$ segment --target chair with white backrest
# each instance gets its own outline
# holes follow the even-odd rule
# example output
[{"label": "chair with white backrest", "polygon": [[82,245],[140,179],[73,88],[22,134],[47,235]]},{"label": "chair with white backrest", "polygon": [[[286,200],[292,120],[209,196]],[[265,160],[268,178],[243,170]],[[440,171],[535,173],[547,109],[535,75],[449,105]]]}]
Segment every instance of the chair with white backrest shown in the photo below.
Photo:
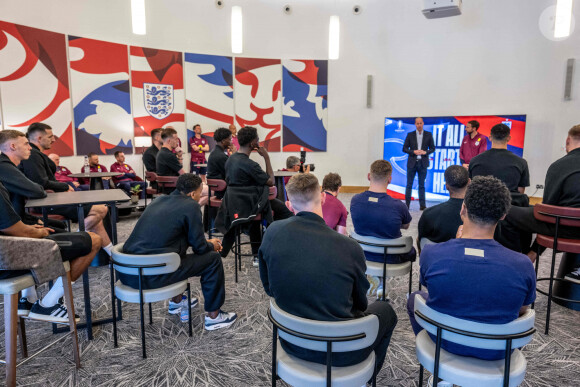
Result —
[{"label": "chair with white backrest", "polygon": [[[113,303],[112,307],[114,339],[114,346],[117,347],[117,334],[115,305],[116,299],[131,303],[138,303],[140,307],[142,350],[143,358],[146,358],[144,311],[144,304],[149,303],[149,323],[152,324],[152,314],[151,303],[163,301],[182,294],[187,290],[187,305],[191,304],[191,294],[189,281],[185,280],[156,289],[142,289],[143,276],[153,276],[171,273],[175,272],[180,267],[181,259],[178,253],[169,253],[145,255],[129,254],[123,253],[123,244],[118,244],[113,248],[111,260],[114,270],[127,275],[139,276],[139,289],[132,288],[117,281],[113,287],[114,280],[111,281],[111,291]],[[192,337],[191,309],[188,308],[189,314],[189,336]]]},{"label": "chair with white backrest", "polygon": [[[342,321],[317,321],[295,316],[284,311],[271,298],[268,316],[273,325],[272,356],[272,386],[276,387],[276,380],[281,379],[293,386],[321,387],[325,386],[342,387],[361,386],[371,379],[376,387],[376,377],[374,373],[376,365],[376,358],[374,350],[363,362],[354,365],[342,367],[332,367],[332,353],[354,351],[370,347],[376,340],[379,328],[379,321],[377,315],[370,315],[360,318]],[[280,343],[278,336],[287,342],[306,349],[323,352],[327,354],[325,365],[307,361],[295,357],[285,352]]]},{"label": "chair with white backrest", "polygon": [[357,235],[354,231],[349,236],[359,243],[364,251],[379,254],[383,254],[384,262],[380,262],[366,261],[367,269],[365,274],[383,278],[383,291],[381,299],[385,301],[386,295],[386,278],[391,277],[401,276],[409,274],[409,294],[411,293],[412,279],[412,262],[405,262],[397,264],[386,264],[386,258],[388,254],[405,254],[410,252],[413,247],[413,240],[411,236],[404,236],[394,239],[385,239],[374,237]]},{"label": "chair with white backrest", "polygon": [[[524,380],[527,362],[522,352],[518,349],[531,342],[534,332],[535,312],[531,309],[515,320],[509,323],[501,324],[480,323],[462,319],[438,312],[427,306],[425,299],[417,293],[414,304],[416,320],[424,329],[416,336],[416,354],[420,364],[420,374],[419,385],[421,385],[423,376],[423,367],[430,371],[434,376],[433,380],[443,379],[447,382],[463,386],[518,386]],[[472,357],[453,354],[441,348],[441,340],[480,349],[505,351],[506,359],[494,360],[484,360]],[[430,338],[429,333],[436,336],[436,343]]]},{"label": "chair with white backrest", "polygon": [[[419,256],[426,245],[434,244],[438,244],[435,242],[434,242],[427,238],[422,238],[417,240],[418,250],[418,252]],[[422,286],[420,280],[420,274],[419,276],[419,285],[418,289],[421,290],[422,288]]]}]

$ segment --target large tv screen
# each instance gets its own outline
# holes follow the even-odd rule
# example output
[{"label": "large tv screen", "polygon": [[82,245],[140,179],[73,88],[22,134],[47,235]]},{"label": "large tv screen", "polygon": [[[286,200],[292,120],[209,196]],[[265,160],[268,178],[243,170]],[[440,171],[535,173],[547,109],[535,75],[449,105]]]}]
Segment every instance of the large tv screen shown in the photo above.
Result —
[{"label": "large tv screen", "polygon": [[[488,137],[491,129],[496,124],[503,123],[511,128],[511,139],[508,145],[508,149],[522,158],[525,133],[526,115],[501,115],[495,116],[487,115],[485,116],[453,116],[423,117],[425,130],[433,134],[436,150],[430,157],[430,164],[425,184],[427,200],[446,200],[449,194],[445,187],[444,172],[449,165],[460,164],[459,151],[462,140],[466,134],[465,126],[468,121],[476,120],[481,124],[478,132]],[[396,193],[404,195],[406,183],[406,166],[408,155],[402,151],[404,141],[408,133],[416,130],[414,123],[416,117],[386,117],[384,127],[384,154],[383,158],[391,163],[393,168],[393,178],[389,189]],[[416,177],[413,187],[413,197],[418,200],[418,183]],[[488,148],[492,146],[488,140]]]}]

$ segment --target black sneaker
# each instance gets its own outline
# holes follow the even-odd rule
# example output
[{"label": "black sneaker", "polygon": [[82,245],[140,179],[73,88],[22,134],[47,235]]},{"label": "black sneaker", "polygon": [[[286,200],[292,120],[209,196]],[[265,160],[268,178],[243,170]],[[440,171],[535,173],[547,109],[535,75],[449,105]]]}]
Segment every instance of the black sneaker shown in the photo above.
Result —
[{"label": "black sneaker", "polygon": [[[58,303],[51,307],[43,307],[38,300],[32,307],[28,316],[29,319],[51,322],[56,323],[69,323],[68,314],[66,307]],[[80,317],[75,314],[75,319],[77,322],[80,321]]]},{"label": "black sneaker", "polygon": [[580,267],[579,267],[574,270],[574,271],[570,273],[565,276],[565,279],[572,282],[580,284]]},{"label": "black sneaker", "polygon": [[18,308],[17,313],[19,317],[26,317],[28,316],[33,305],[33,303],[29,302],[27,298],[25,297],[21,297],[18,303]]}]

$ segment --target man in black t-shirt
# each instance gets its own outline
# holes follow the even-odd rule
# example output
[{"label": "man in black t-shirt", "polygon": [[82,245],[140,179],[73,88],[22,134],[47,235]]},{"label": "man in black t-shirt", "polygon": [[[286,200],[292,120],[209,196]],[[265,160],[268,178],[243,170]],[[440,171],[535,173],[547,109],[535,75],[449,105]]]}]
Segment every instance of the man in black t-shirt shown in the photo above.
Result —
[{"label": "man in black t-shirt", "polygon": [[[250,127],[245,127],[239,130],[237,137],[240,147],[239,151],[230,156],[225,165],[225,175],[228,186],[228,192],[231,192],[230,187],[273,187],[275,181],[274,174],[267,150],[263,147],[259,146],[259,139],[256,128]],[[252,243],[252,252],[255,256],[253,262],[254,266],[258,267],[257,255],[260,238],[260,226],[259,222],[251,222],[249,232]],[[272,199],[270,203],[271,208],[274,213],[274,220],[284,219],[293,215],[279,199]],[[222,257],[226,257],[233,244],[235,236],[235,229],[231,228],[224,236],[223,241],[223,249],[221,253]],[[259,155],[263,157],[266,165],[266,173],[257,162],[251,160],[249,156],[253,150],[257,151]]]},{"label": "man in black t-shirt", "polygon": [[418,239],[420,243],[422,238],[426,238],[435,243],[439,243],[454,239],[457,233],[459,226],[463,224],[460,214],[460,212],[467,187],[469,182],[469,178],[467,169],[460,165],[452,165],[447,168],[444,175],[447,190],[449,191],[450,197],[448,201],[426,209],[422,214],[418,224]]},{"label": "man in black t-shirt", "polygon": [[161,138],[161,134],[164,128],[156,128],[151,131],[152,144],[143,154],[142,159],[146,169],[149,172],[156,172],[156,161],[157,155],[160,149],[163,145]]},{"label": "man in black t-shirt", "polygon": [[225,180],[225,165],[228,159],[227,150],[230,148],[232,135],[230,130],[225,128],[219,128],[214,133],[214,139],[216,144],[214,149],[209,155],[207,163],[207,179],[218,179]]},{"label": "man in black t-shirt", "polygon": [[171,128],[163,129],[161,136],[163,144],[157,155],[156,164],[157,175],[162,176],[178,176],[184,173],[183,167],[176,156],[172,151],[178,147],[178,136],[176,130]]},{"label": "man in black t-shirt", "polygon": [[[259,253],[260,276],[265,292],[274,299],[279,307],[286,312],[299,317],[320,321],[347,321],[373,314],[378,317],[378,333],[374,342],[367,348],[355,351],[334,353],[332,359],[332,366],[346,366],[356,364],[364,360],[374,351],[376,356],[376,373],[381,370],[392,334],[397,322],[397,316],[388,301],[377,301],[368,306],[366,293],[370,286],[365,274],[366,267],[365,256],[361,247],[352,239],[336,232],[327,226],[323,218],[322,207],[322,194],[317,178],[311,174],[299,174],[292,177],[286,187],[291,207],[296,216],[275,222],[266,231]],[[326,363],[326,353],[302,348],[280,339],[281,344],[285,351],[292,355],[302,359],[322,364]]]},{"label": "man in black t-shirt", "polygon": [[[567,207],[580,208],[580,125],[576,125],[569,130],[566,142],[566,149],[567,155],[552,163],[548,169],[545,181],[545,188],[543,198],[543,204]],[[514,232],[514,239],[520,238],[523,251],[534,262],[537,257],[537,250],[538,246],[536,242],[532,243],[532,234],[536,233],[551,236],[555,235],[555,225],[542,222],[535,219],[532,207],[512,207],[506,216],[505,223],[509,230]],[[559,226],[559,238],[580,239],[580,229],[571,227]],[[580,283],[580,268],[570,275],[576,274],[576,281]],[[546,249],[540,246],[540,254]]]},{"label": "man in black t-shirt", "polygon": [[492,176],[498,178],[507,186],[511,193],[518,193],[523,194],[526,187],[530,186],[528,165],[526,160],[514,154],[507,149],[507,145],[511,138],[510,133],[510,128],[504,124],[497,124],[491,130],[490,137],[492,144],[492,148],[470,160],[469,167],[469,176],[472,180],[475,176]]},{"label": "man in black t-shirt", "polygon": [[[179,268],[172,273],[150,276],[146,276],[143,280],[142,286],[147,289],[159,288],[177,283],[192,277],[200,277],[201,287],[204,297],[206,314],[205,321],[205,330],[213,330],[227,327],[234,323],[237,317],[236,313],[229,313],[219,310],[225,301],[225,280],[221,256],[217,253],[222,249],[218,239],[206,240],[203,231],[201,209],[199,203],[202,191],[201,177],[188,173],[180,176],[177,181],[176,188],[171,194],[162,196],[156,199],[147,208],[141,216],[123,247],[124,252],[131,254],[158,254],[172,252],[179,254],[182,259]],[[181,294],[172,299],[169,305],[169,313],[174,314],[181,312],[184,319],[188,317],[188,306]],[[138,276],[118,273],[118,278],[123,284],[138,289],[140,285]],[[191,308],[197,303],[196,299],[191,302]],[[190,246],[194,253],[186,253]]]},{"label": "man in black t-shirt", "polygon": [[[0,235],[28,238],[45,238],[53,240],[59,244],[63,261],[70,261],[70,272],[72,281],[77,280],[87,268],[101,247],[101,238],[96,234],[84,232],[52,234],[53,230],[39,225],[33,226],[24,224],[10,203],[9,194],[5,187],[0,182]],[[27,317],[44,321],[55,322],[68,322],[67,308],[58,301],[65,294],[61,278],[60,277],[42,300],[38,300],[35,286],[24,289],[18,304],[18,316]],[[29,270],[16,270],[8,271],[0,270],[0,279],[6,279],[28,274]],[[27,246],[23,244],[23,250]]]}]

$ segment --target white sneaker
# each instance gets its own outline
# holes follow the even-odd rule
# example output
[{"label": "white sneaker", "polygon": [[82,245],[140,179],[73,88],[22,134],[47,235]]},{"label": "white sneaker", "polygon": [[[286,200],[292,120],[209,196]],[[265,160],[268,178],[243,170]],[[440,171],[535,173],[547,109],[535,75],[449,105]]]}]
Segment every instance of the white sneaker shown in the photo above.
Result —
[{"label": "white sneaker", "polygon": [[220,310],[217,317],[213,319],[206,315],[205,318],[205,330],[215,330],[223,328],[227,328],[235,322],[237,318],[237,314],[232,312],[228,313]]},{"label": "white sneaker", "polygon": [[[377,300],[379,300],[383,298],[384,287],[379,287],[377,290],[376,294]],[[388,297],[388,293],[384,295],[386,300]]]},{"label": "white sneaker", "polygon": [[254,256],[252,262],[253,267],[259,267],[259,258],[256,256]]},{"label": "white sneaker", "polygon": [[[169,302],[168,311],[169,314],[180,314],[180,313],[182,309],[186,311],[187,313],[187,297],[184,295],[182,295],[182,300],[178,303],[176,303],[170,300]],[[194,297],[191,297],[190,307],[193,308],[198,305],[198,299]]]},{"label": "white sneaker", "polygon": [[380,278],[376,276],[373,276],[367,275],[367,278],[370,284],[369,291],[368,289],[367,295],[369,296],[373,296],[376,292],[380,284]]},{"label": "white sneaker", "polygon": [[[453,384],[442,380],[443,381],[441,381],[437,383],[437,387],[453,387]],[[433,376],[432,374],[428,380],[428,387],[433,387]]]}]

